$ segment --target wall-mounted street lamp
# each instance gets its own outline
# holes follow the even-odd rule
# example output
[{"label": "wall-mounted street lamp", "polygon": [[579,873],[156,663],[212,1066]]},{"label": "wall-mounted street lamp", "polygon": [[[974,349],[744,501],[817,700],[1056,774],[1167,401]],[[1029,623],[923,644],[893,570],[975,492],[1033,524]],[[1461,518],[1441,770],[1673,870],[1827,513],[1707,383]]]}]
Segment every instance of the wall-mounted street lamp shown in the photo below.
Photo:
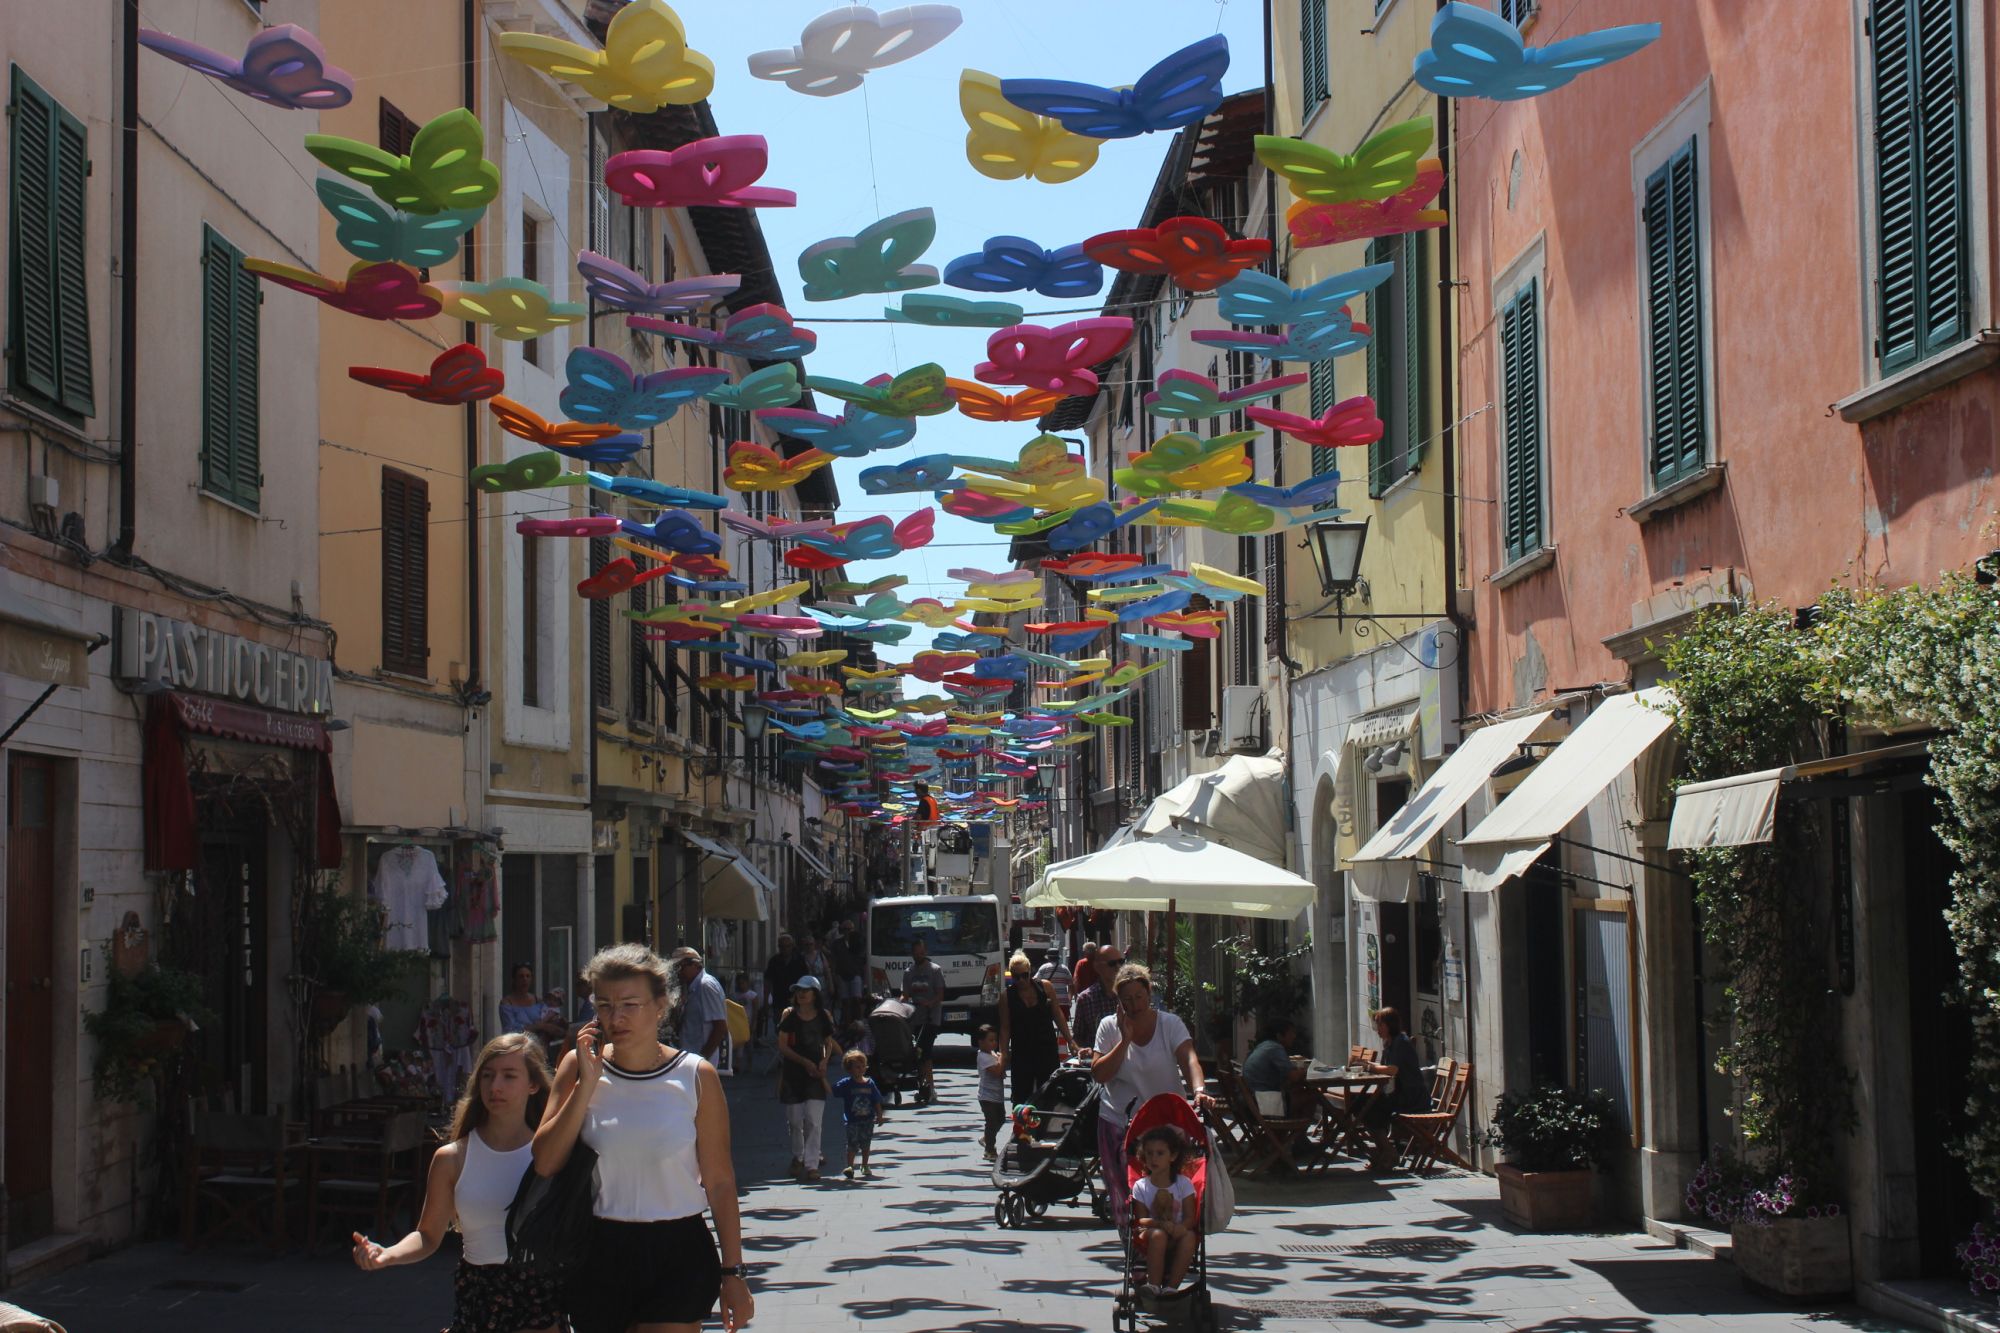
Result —
[{"label": "wall-mounted street lamp", "polygon": [[741,708],[741,721],[743,733],[747,740],[753,744],[762,740],[766,731],[770,714],[768,708],[760,704],[745,703]]},{"label": "wall-mounted street lamp", "polygon": [[1324,593],[1330,597],[1343,598],[1352,594],[1361,582],[1359,571],[1369,526],[1367,517],[1357,521],[1329,518],[1307,524],[1307,543]]}]

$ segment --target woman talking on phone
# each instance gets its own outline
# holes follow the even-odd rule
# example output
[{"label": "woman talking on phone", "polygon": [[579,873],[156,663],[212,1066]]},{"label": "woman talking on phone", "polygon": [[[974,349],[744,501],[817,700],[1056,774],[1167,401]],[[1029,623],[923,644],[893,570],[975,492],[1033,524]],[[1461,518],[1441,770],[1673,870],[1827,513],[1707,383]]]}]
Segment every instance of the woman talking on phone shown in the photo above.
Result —
[{"label": "woman talking on phone", "polygon": [[1180,1094],[1184,1086],[1199,1110],[1211,1105],[1189,1031],[1177,1015],[1153,1007],[1151,973],[1140,964],[1126,964],[1115,976],[1116,1011],[1102,1020],[1095,1035],[1092,1076],[1104,1091],[1099,1117],[1100,1156],[1115,1223],[1122,1233],[1128,1224],[1129,1196],[1123,1141],[1132,1114],[1150,1098],[1165,1093]]},{"label": "woman talking on phone", "polygon": [[[721,1300],[723,1327],[730,1331],[750,1322],[755,1306],[743,1276],[740,1221],[726,1104],[717,1071],[697,1055],[669,1047],[657,1039],[667,1009],[668,967],[652,950],[631,943],[598,952],[584,971],[597,1017],[582,1028],[555,1076],[554,1110],[544,1118],[533,1140],[533,1168],[544,1177],[558,1173],[580,1141],[597,1154],[592,1241],[588,1257],[572,1282],[568,1303],[574,1333],[695,1333]],[[714,1217],[715,1235],[703,1215],[704,1206]]]}]

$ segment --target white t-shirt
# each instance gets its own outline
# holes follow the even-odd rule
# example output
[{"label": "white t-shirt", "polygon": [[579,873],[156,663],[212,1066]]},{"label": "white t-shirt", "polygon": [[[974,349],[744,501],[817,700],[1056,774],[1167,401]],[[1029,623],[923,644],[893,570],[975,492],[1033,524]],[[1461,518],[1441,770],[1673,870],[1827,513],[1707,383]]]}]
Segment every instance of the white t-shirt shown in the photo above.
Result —
[{"label": "white t-shirt", "polygon": [[[1131,1045],[1116,1076],[1105,1084],[1101,1116],[1121,1132],[1133,1113],[1151,1097],[1164,1093],[1185,1094],[1186,1090],[1174,1053],[1192,1037],[1182,1020],[1175,1014],[1160,1009],[1152,1040],[1144,1046]],[[1112,1051],[1120,1042],[1117,1011],[1100,1021],[1093,1048],[1100,1053]]]},{"label": "white t-shirt", "polygon": [[977,1100],[991,1102],[1004,1102],[1004,1091],[1000,1057],[994,1052],[980,1050],[975,1053],[979,1078]]},{"label": "white t-shirt", "polygon": [[598,1154],[594,1215],[602,1219],[643,1222],[673,1220],[700,1213],[708,1205],[699,1174],[696,1125],[699,1097],[699,1072],[705,1062],[684,1051],[669,1062],[648,1073],[631,1073],[607,1062],[586,1111],[580,1139]]},{"label": "white t-shirt", "polygon": [[430,940],[426,912],[443,906],[449,898],[434,854],[423,847],[403,846],[385,853],[378,863],[373,888],[375,898],[385,906],[388,920],[385,947],[394,950],[428,949]]},{"label": "white t-shirt", "polygon": [[[1191,1220],[1185,1206],[1185,1201],[1193,1198],[1194,1190],[1192,1182],[1185,1176],[1176,1175],[1169,1192],[1173,1210],[1172,1220],[1184,1223]],[[1143,1176],[1132,1185],[1131,1196],[1134,1202],[1146,1207],[1151,1215],[1166,1220],[1163,1216],[1164,1210],[1156,1207],[1155,1203],[1160,1189],[1149,1176]]]}]

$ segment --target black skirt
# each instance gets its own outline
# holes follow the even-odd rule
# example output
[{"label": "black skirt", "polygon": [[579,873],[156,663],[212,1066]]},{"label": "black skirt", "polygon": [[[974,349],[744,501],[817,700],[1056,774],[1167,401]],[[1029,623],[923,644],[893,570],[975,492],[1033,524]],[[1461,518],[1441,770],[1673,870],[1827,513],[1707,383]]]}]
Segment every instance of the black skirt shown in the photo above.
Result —
[{"label": "black skirt", "polygon": [[454,1317],[448,1333],[513,1333],[559,1327],[562,1316],[562,1293],[559,1281],[527,1267],[504,1264],[479,1265],[459,1260],[454,1279]]}]

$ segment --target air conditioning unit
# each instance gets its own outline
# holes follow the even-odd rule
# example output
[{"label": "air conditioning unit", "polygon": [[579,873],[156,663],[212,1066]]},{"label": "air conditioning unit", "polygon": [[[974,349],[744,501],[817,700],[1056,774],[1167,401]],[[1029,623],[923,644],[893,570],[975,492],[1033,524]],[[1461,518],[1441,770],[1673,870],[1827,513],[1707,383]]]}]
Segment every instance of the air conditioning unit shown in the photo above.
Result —
[{"label": "air conditioning unit", "polygon": [[1254,685],[1231,685],[1223,688],[1222,733],[1226,749],[1232,752],[1260,752],[1266,748],[1263,727],[1264,702],[1261,687]]}]

